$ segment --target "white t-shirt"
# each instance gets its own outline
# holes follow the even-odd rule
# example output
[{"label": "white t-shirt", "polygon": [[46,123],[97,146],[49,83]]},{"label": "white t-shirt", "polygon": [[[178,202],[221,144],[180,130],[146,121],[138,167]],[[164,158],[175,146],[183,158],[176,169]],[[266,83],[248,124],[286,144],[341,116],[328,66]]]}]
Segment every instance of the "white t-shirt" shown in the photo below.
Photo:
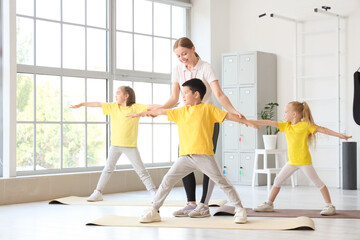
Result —
[{"label": "white t-shirt", "polygon": [[[213,104],[212,97],[212,91],[210,85],[211,81],[218,80],[215,72],[211,65],[207,62],[203,61],[199,59],[197,64],[196,65],[191,71],[187,69],[183,63],[180,63],[174,67],[172,74],[172,82],[178,82],[180,86],[181,92],[182,90],[182,85],[184,82],[193,78],[197,78],[201,80],[202,80],[206,87],[206,93],[202,101],[204,103],[206,103]],[[183,101],[182,98],[181,101]]]}]

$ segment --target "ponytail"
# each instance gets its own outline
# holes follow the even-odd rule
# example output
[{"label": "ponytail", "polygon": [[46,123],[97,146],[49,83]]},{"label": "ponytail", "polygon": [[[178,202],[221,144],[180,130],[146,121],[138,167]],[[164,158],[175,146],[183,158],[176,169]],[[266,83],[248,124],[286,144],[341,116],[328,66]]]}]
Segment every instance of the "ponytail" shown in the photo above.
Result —
[{"label": "ponytail", "polygon": [[[314,122],[311,111],[308,104],[305,101],[301,103],[297,101],[293,101],[293,102],[288,103],[292,105],[294,111],[298,113],[304,121],[310,125],[315,126],[316,126],[315,122]],[[308,138],[308,142],[309,146],[313,145],[314,147],[316,144],[316,137],[314,134],[310,134]]]}]

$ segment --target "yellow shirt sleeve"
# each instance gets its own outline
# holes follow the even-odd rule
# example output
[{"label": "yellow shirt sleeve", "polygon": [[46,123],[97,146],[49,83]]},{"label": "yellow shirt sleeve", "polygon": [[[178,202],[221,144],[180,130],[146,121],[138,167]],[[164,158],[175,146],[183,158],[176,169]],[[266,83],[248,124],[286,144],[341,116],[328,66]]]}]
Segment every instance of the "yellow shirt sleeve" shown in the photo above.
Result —
[{"label": "yellow shirt sleeve", "polygon": [[147,104],[135,104],[136,106],[136,113],[138,113],[147,111],[149,105]]},{"label": "yellow shirt sleeve", "polygon": [[288,124],[288,122],[278,122],[279,130],[281,132],[285,132],[286,127]]},{"label": "yellow shirt sleeve", "polygon": [[314,134],[314,133],[318,127],[319,126],[315,125],[309,124],[308,127],[309,132],[312,134]]},{"label": "yellow shirt sleeve", "polygon": [[217,107],[213,105],[211,105],[212,107],[213,114],[212,114],[214,122],[216,123],[220,123],[224,121],[227,114],[227,112],[222,110]]},{"label": "yellow shirt sleeve", "polygon": [[113,111],[114,104],[112,103],[101,103],[101,106],[104,114],[106,115],[110,115]]},{"label": "yellow shirt sleeve", "polygon": [[176,123],[179,118],[178,117],[180,113],[179,114],[181,108],[179,109],[167,109],[166,112],[168,117],[168,121],[174,122]]}]

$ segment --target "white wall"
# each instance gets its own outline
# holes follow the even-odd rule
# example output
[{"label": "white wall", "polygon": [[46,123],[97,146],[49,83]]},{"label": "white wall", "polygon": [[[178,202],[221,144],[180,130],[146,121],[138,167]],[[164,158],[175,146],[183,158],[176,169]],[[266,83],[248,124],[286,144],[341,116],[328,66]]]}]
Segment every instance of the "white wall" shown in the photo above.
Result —
[{"label": "white wall", "polygon": [[[360,66],[360,1],[354,0],[314,0],[308,1],[297,0],[192,0],[192,37],[202,58],[212,63],[220,79],[221,75],[221,53],[225,52],[248,51],[262,51],[277,54],[278,92],[278,101],[282,110],[285,105],[294,98],[293,89],[293,62],[294,47],[293,43],[295,35],[293,24],[268,17],[258,18],[261,13],[273,13],[297,19],[310,19],[316,17],[313,9],[324,5],[332,7],[331,11],[348,17],[346,21],[347,26],[346,41],[346,55],[344,61],[346,65],[345,78],[341,86],[343,95],[342,115],[343,127],[346,133],[353,136],[353,141],[359,141],[360,137],[360,126],[356,125],[352,116],[353,86],[353,74]],[[358,155],[358,186],[360,186],[360,141],[357,149]],[[283,113],[279,111],[278,119],[282,119]],[[279,147],[285,144],[283,136]]]}]

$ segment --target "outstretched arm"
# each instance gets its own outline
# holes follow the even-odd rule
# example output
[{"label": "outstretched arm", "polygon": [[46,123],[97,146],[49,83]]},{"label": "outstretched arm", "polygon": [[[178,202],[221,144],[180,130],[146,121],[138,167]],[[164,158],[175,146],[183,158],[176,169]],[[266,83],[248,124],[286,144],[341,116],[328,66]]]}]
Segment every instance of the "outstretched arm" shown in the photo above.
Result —
[{"label": "outstretched arm", "polygon": [[166,110],[167,109],[155,109],[151,110],[139,113],[127,115],[126,117],[132,118],[147,117],[153,117],[153,118],[158,116],[161,115],[167,115]]},{"label": "outstretched arm", "polygon": [[232,113],[227,113],[226,117],[224,117],[228,120],[236,122],[243,124],[247,125],[245,126],[250,126],[254,128],[259,129],[258,125],[252,122],[250,121],[252,120],[248,120],[244,117],[240,118],[239,115]]},{"label": "outstretched arm", "polygon": [[336,132],[324,127],[320,127],[320,126],[315,130],[315,134],[317,132],[333,136],[338,137],[342,139],[349,140],[347,139],[352,138],[352,136],[347,136]]},{"label": "outstretched arm", "polygon": [[277,128],[279,127],[278,122],[269,120],[248,120],[252,123],[260,127],[263,126],[268,126],[277,127]]},{"label": "outstretched arm", "polygon": [[156,104],[149,104],[147,108],[147,111],[151,110],[156,109],[162,108],[162,105]]},{"label": "outstretched arm", "polygon": [[75,105],[70,105],[69,108],[79,108],[83,106],[88,107],[101,107],[101,103],[99,102],[82,102],[82,103]]},{"label": "outstretched arm", "polygon": [[180,92],[180,86],[178,82],[173,82],[172,85],[172,92],[170,97],[165,104],[161,106],[155,107],[156,108],[170,109],[176,106],[178,103]]},{"label": "outstretched arm", "polygon": [[228,98],[224,93],[221,88],[218,81],[217,80],[210,82],[210,86],[216,98],[221,105],[223,107],[230,113],[236,114],[237,115],[241,118],[242,118],[246,119],[244,115],[243,115],[234,108],[232,104]]}]

